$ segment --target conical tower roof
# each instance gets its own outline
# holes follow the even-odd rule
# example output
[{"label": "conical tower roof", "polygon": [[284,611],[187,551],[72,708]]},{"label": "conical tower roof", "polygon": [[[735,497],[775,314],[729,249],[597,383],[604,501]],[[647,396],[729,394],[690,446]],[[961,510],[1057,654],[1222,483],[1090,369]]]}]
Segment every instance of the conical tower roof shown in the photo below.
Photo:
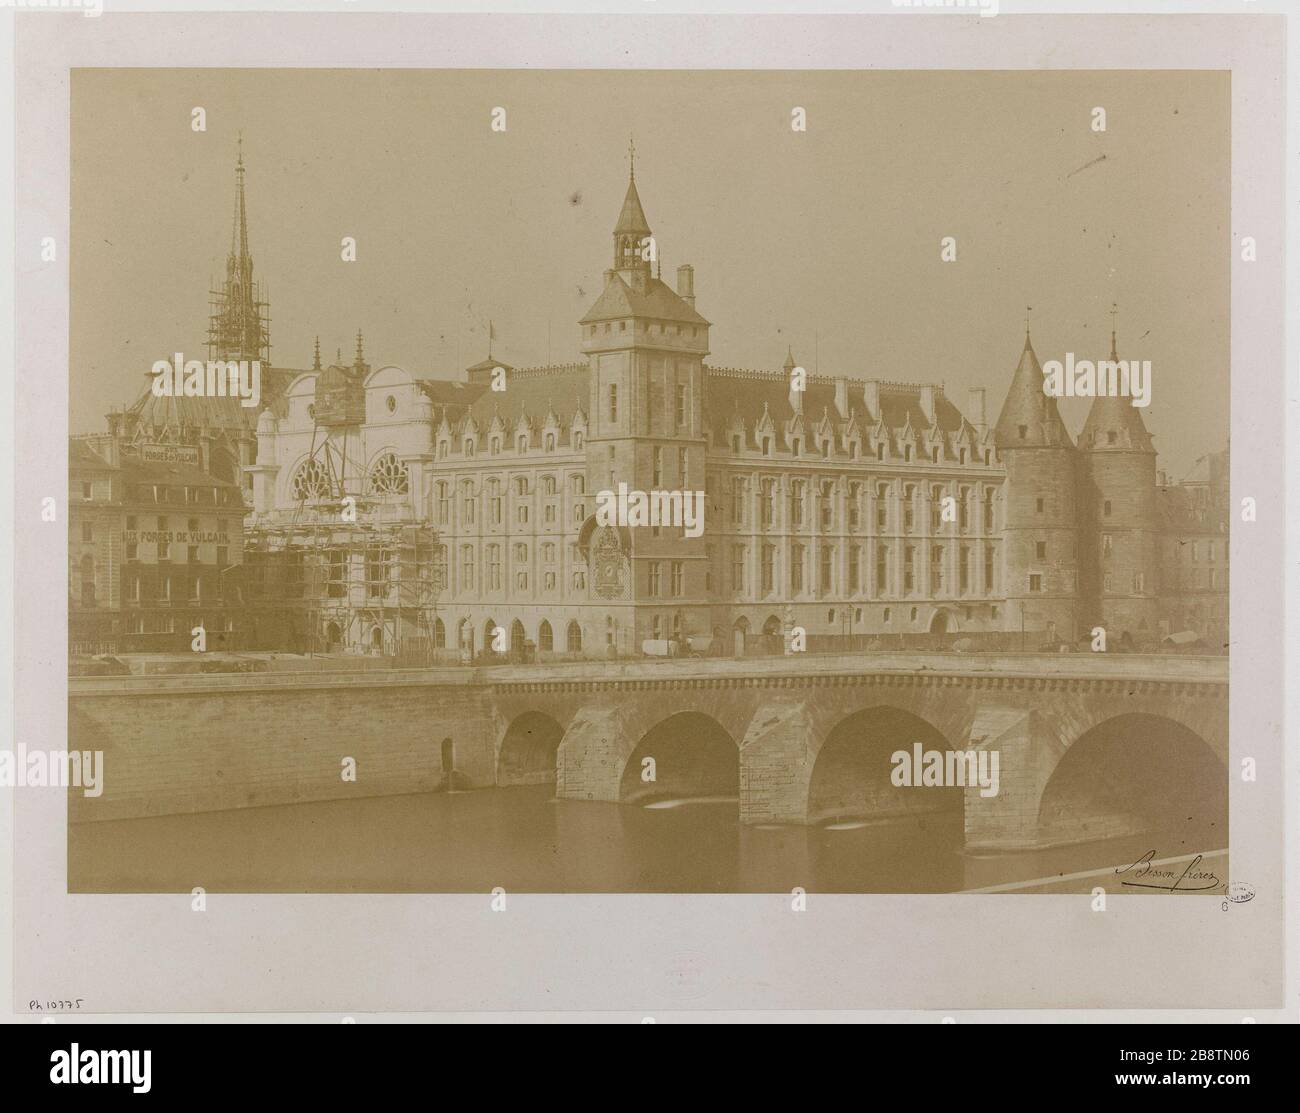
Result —
[{"label": "conical tower roof", "polygon": [[[1140,408],[1133,405],[1131,396],[1115,395],[1099,395],[1094,399],[1079,439],[1080,448],[1089,451],[1120,451],[1150,453],[1154,452],[1151,437],[1145,427]],[[1118,361],[1115,333],[1112,329],[1110,359],[1113,363]],[[1098,366],[1098,388],[1103,390],[1101,367]]]},{"label": "conical tower roof", "polygon": [[616,235],[623,234],[633,234],[650,235],[650,229],[636,187],[634,178],[630,178],[627,190],[620,215],[614,231]]},{"label": "conical tower roof", "polygon": [[1043,372],[1032,346],[1028,329],[1026,329],[1025,344],[994,431],[995,443],[1000,450],[1024,447],[1072,447],[1072,442],[1060,416],[1055,399],[1044,391]]}]

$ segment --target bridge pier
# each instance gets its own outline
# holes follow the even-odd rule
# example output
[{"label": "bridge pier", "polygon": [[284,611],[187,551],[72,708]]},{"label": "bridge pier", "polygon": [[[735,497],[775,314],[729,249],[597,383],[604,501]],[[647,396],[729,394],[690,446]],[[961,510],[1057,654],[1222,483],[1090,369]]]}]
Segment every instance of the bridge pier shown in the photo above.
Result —
[{"label": "bridge pier", "polygon": [[620,785],[625,764],[636,745],[640,732],[629,701],[616,704],[586,704],[577,711],[561,739],[556,758],[556,795],[559,799],[616,802],[620,799]]},{"label": "bridge pier", "polygon": [[965,844],[968,850],[1020,850],[1040,847],[1039,809],[1044,787],[1068,744],[1040,711],[985,703],[977,708],[967,745],[974,751],[996,751],[999,756],[999,790],[997,796],[982,796],[980,786],[967,786],[964,791]]},{"label": "bridge pier", "polygon": [[813,764],[809,743],[816,735],[813,712],[804,701],[774,701],[760,704],[751,719],[742,742],[740,757],[740,820],[742,824],[775,823],[803,824],[807,822],[807,802]]}]

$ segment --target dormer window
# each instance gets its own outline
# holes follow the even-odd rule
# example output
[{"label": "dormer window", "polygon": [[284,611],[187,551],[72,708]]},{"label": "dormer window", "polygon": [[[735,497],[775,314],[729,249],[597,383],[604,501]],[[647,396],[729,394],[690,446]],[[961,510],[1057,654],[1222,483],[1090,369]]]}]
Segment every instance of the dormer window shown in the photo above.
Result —
[{"label": "dormer window", "polygon": [[575,431],[573,435],[573,444],[575,449],[582,449],[584,442],[584,434],[580,431]]},{"label": "dormer window", "polygon": [[494,456],[499,454],[501,450],[501,437],[492,437],[490,440],[490,454]]},{"label": "dormer window", "polygon": [[556,446],[556,438],[554,433],[549,433],[545,435],[544,442],[544,447],[545,451],[550,452],[554,451]]},{"label": "dormer window", "polygon": [[1027,425],[1018,425],[1018,430],[1019,438],[1022,440],[1026,439],[1027,433]]}]

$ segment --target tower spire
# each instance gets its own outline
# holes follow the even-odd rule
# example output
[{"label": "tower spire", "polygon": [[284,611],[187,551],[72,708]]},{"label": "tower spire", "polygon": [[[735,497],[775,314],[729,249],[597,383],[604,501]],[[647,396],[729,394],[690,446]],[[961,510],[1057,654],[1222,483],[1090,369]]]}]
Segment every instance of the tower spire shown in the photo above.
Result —
[{"label": "tower spire", "polygon": [[321,371],[321,366],[320,347],[319,334],[315,338],[314,346],[313,371]]},{"label": "tower spire", "polygon": [[635,182],[635,149],[634,138],[631,134],[629,137],[629,182]]},{"label": "tower spire", "polygon": [[363,348],[363,337],[362,330],[358,328],[356,339],[355,367],[360,370],[364,370],[366,366],[364,359]]},{"label": "tower spire", "polygon": [[237,137],[237,157],[235,171],[235,193],[230,246],[227,258],[225,278],[220,289],[211,290],[210,297],[208,348],[210,359],[270,361],[269,322],[263,288],[253,279],[253,262],[249,248],[246,194],[246,170],[243,157],[241,132]]},{"label": "tower spire", "polygon": [[[639,197],[634,175],[635,169],[635,152],[634,141],[629,141],[629,180],[622,208],[614,232],[614,269],[622,273],[631,281],[641,282],[650,278],[653,272],[645,251],[647,243],[653,245],[653,237]],[[658,255],[657,249],[652,255],[657,261]]]},{"label": "tower spire", "polygon": [[1110,312],[1112,326],[1111,331],[1111,346],[1110,357],[1111,361],[1118,361],[1117,352],[1116,331],[1115,322],[1117,314],[1117,305],[1113,302]]}]

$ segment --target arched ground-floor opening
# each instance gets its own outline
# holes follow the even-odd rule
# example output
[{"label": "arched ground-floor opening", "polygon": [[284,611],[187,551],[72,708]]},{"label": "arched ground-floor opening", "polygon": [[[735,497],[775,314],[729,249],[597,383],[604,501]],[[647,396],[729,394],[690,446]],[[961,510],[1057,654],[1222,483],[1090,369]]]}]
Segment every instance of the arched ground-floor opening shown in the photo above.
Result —
[{"label": "arched ground-floor opening", "polygon": [[1061,758],[1043,790],[1038,815],[1038,835],[1043,844],[1094,841],[1149,832],[1160,836],[1159,858],[1227,847],[1228,772],[1211,747],[1188,727],[1164,717],[1147,714],[1128,714],[1109,719],[1081,735]]},{"label": "arched ground-floor opening", "polygon": [[499,753],[497,767],[497,784],[502,785],[513,785],[551,783],[555,782],[557,751],[563,735],[563,728],[554,718],[540,712],[526,712],[513,719],[506,732]]},{"label": "arched ground-floor opening", "polygon": [[[934,726],[912,713],[890,706],[878,706],[848,715],[829,732],[815,759],[809,787],[807,813],[809,823],[861,820],[881,821],[934,814],[947,816],[959,827],[963,808],[963,787],[925,783],[926,755],[937,753],[947,770],[946,756],[951,746]],[[898,779],[911,783],[895,784],[894,769],[900,770]],[[921,747],[922,762],[916,763],[916,745]],[[894,755],[902,753],[907,761],[894,761]]]},{"label": "arched ground-floor opening", "polygon": [[[661,721],[644,734],[625,764],[621,778],[619,799],[623,802],[642,802],[654,799],[706,797],[739,798],[739,749],[730,734],[714,718],[699,712],[678,712]],[[651,767],[654,780],[645,780]],[[647,758],[653,759],[653,766],[647,766]]]}]

